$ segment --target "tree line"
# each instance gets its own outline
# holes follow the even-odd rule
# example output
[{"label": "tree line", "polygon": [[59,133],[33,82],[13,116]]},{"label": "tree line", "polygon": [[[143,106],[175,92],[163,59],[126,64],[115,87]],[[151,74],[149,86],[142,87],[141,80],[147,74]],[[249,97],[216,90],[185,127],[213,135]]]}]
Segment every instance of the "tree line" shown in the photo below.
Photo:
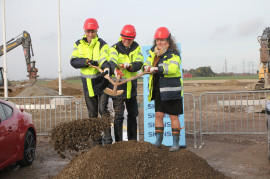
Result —
[{"label": "tree line", "polygon": [[195,69],[189,69],[191,70],[183,69],[182,68],[183,74],[189,73],[192,74],[193,77],[212,77],[217,75],[212,71],[212,70],[210,66],[206,66],[204,67],[199,67]]}]

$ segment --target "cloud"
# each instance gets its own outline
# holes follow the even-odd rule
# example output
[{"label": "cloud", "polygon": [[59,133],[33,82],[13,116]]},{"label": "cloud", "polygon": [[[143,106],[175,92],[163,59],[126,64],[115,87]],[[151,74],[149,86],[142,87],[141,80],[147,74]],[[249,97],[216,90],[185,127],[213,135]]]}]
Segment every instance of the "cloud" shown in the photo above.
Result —
[{"label": "cloud", "polygon": [[254,32],[256,33],[258,28],[259,28],[262,23],[263,22],[261,18],[253,18],[253,19],[240,23],[237,30],[238,32],[237,34],[242,37],[248,36],[249,35],[253,33]]},{"label": "cloud", "polygon": [[224,35],[225,34],[227,34],[229,30],[229,29],[228,25],[225,25],[218,27],[214,30],[212,35],[211,38],[214,39]]}]

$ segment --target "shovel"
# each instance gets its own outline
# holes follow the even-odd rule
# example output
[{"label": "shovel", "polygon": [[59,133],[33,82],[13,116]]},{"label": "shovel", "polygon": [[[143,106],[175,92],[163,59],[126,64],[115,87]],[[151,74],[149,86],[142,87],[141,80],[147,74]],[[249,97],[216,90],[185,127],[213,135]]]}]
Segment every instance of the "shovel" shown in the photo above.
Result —
[{"label": "shovel", "polygon": [[106,88],[104,91],[105,93],[111,96],[116,96],[120,95],[125,91],[123,90],[117,90],[117,87],[120,85],[118,84],[121,77],[122,76],[118,75],[117,76],[116,82],[112,83],[114,86],[112,91],[110,88]]},{"label": "shovel", "polygon": [[136,75],[132,77],[122,81],[116,84],[119,86],[122,85],[128,82],[136,79],[146,74],[151,74],[151,72],[143,72],[141,73]]},{"label": "shovel", "polygon": [[[127,79],[120,82],[119,81],[120,76],[121,75],[117,76],[116,85],[114,85],[114,89],[112,90],[108,88],[107,88],[103,91],[105,92],[105,90],[109,93],[112,95],[110,96],[117,96],[121,94],[117,94],[117,90],[116,92],[117,86],[118,86],[122,85],[128,82],[136,79],[144,75],[145,74],[151,74],[151,72],[144,72],[139,74],[138,74],[132,77]],[[121,69],[122,72],[123,68],[122,69],[120,63],[118,67]],[[124,90],[120,90],[118,91],[122,91]]]},{"label": "shovel", "polygon": [[[112,84],[113,84],[114,87],[112,91],[111,89],[107,87],[107,88],[103,90],[103,92],[111,96],[116,96],[120,95],[125,91],[123,90],[117,90],[118,83],[120,78],[120,75],[117,76],[117,78],[116,82],[111,79],[109,75],[110,74],[106,74],[104,77]],[[100,68],[96,66],[92,66],[92,65],[90,66],[98,70],[99,72],[104,73],[104,71]]]}]

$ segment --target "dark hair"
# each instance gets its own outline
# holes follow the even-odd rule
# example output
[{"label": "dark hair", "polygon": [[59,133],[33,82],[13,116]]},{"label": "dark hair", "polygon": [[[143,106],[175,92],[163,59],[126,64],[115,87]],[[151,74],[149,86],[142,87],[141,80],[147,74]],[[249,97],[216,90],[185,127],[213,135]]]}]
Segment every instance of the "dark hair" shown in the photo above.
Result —
[{"label": "dark hair", "polygon": [[[171,35],[166,39],[169,43],[169,48],[173,49],[172,50],[180,55],[180,52],[177,47],[174,41],[174,37],[171,36]],[[153,45],[154,47],[156,45],[156,41],[154,38]]]}]

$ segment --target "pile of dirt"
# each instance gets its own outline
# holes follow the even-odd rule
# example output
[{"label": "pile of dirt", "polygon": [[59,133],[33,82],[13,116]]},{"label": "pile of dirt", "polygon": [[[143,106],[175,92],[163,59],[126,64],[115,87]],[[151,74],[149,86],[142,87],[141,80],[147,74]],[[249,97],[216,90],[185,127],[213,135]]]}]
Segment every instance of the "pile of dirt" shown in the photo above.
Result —
[{"label": "pile of dirt", "polygon": [[236,80],[229,80],[220,85],[225,86],[240,86],[244,85],[240,82]]},{"label": "pile of dirt", "polygon": [[19,92],[21,93],[16,94],[16,97],[24,97],[41,96],[57,96],[59,95],[58,91],[57,91],[53,89],[48,88],[36,85],[32,86],[30,86],[23,88],[22,92],[21,89]]},{"label": "pile of dirt", "polygon": [[11,97],[15,97],[20,94],[23,90],[25,90],[26,87],[21,86],[23,87],[18,87],[14,88],[12,92],[9,92],[8,96]]},{"label": "pile of dirt", "polygon": [[111,145],[101,146],[97,146],[73,159],[55,178],[208,178],[227,178],[223,174],[210,167],[206,161],[188,150],[182,149],[176,152],[169,152],[167,147],[164,146],[160,149],[147,142],[127,141],[121,141],[123,142],[118,142]]},{"label": "pile of dirt", "polygon": [[101,134],[109,129],[111,125],[111,119],[108,117],[104,117],[100,118],[92,118],[73,121],[62,123],[52,129],[50,133],[51,139],[51,141],[55,149],[56,150],[57,150],[60,155],[65,151],[79,151],[84,150],[84,149],[93,147],[93,143],[102,137]]},{"label": "pile of dirt", "polygon": [[[83,94],[82,88],[80,89],[75,88],[74,85],[71,84],[64,80],[62,80],[61,83],[62,88],[62,92],[64,95],[71,96],[81,97]],[[44,86],[51,89],[58,90],[59,90],[59,81],[60,80],[56,79],[51,81],[50,82],[45,84]]]}]

